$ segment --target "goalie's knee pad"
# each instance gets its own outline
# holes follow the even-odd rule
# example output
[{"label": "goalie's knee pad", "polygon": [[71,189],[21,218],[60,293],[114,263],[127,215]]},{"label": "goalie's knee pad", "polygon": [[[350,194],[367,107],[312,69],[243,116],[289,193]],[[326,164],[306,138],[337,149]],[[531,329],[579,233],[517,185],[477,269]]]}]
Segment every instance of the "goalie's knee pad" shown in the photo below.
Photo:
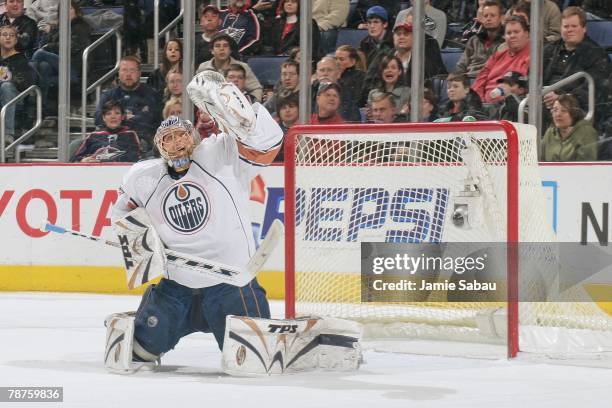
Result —
[{"label": "goalie's knee pad", "polygon": [[105,325],[107,328],[104,361],[105,368],[110,372],[122,374],[130,374],[144,368],[151,369],[158,365],[160,356],[153,355],[145,350],[134,338],[134,320],[135,312],[126,312],[122,313],[115,313],[109,316],[105,320]]},{"label": "goalie's knee pad", "polygon": [[362,334],[362,326],[358,323],[342,319],[312,317],[290,320],[263,319],[233,316],[229,315],[227,319],[223,350],[222,366],[225,372],[232,375],[267,375],[299,372],[319,369],[344,371],[357,369],[362,361],[362,354],[359,340]]}]

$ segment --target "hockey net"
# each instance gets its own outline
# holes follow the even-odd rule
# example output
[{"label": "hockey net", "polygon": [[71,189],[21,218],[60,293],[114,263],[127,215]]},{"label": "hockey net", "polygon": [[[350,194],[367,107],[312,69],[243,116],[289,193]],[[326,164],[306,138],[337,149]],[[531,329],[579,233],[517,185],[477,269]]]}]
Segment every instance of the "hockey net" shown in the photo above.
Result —
[{"label": "hockey net", "polygon": [[[538,293],[558,286],[554,237],[538,170],[535,128],[504,122],[472,122],[468,123],[296,127],[286,138],[285,168],[286,258],[286,315],[326,315],[357,320],[365,324],[367,339],[424,339],[499,344],[512,356],[521,351],[557,356],[612,352],[612,320],[579,286],[566,293],[569,301],[522,302],[518,299],[542,299]],[[507,250],[507,276],[503,286],[508,293],[507,302],[459,302],[406,294],[380,302],[361,302],[361,246],[362,242],[489,242],[513,243],[526,242],[549,244]],[[468,178],[477,175],[481,181],[481,223],[472,228],[456,228],[452,222],[454,200]]]}]

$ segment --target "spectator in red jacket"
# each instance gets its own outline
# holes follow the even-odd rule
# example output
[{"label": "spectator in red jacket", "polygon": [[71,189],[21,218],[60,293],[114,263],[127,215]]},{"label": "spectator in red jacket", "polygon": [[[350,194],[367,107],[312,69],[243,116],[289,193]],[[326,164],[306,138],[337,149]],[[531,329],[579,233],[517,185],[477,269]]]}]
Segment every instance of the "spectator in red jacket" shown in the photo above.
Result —
[{"label": "spectator in red jacket", "polygon": [[494,54],[488,61],[477,77],[472,88],[480,97],[485,103],[497,103],[503,101],[503,96],[490,93],[497,87],[498,81],[504,74],[510,71],[518,72],[522,75],[528,75],[530,57],[529,34],[529,26],[523,17],[519,16],[511,16],[506,20],[505,29],[505,37],[507,48]]}]

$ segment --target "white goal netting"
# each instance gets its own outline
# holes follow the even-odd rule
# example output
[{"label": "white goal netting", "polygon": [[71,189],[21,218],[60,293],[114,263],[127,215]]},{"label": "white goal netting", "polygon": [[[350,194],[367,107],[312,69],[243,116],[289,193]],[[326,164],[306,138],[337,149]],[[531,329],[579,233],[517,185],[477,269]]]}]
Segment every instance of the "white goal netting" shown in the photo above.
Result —
[{"label": "white goal netting", "polygon": [[[506,302],[470,301],[402,293],[381,302],[362,301],[361,242],[430,243],[458,242],[497,243],[512,241],[539,243],[519,250],[518,267],[513,276],[518,280],[519,299],[536,301],[518,303],[518,314],[510,307],[511,329],[519,333],[521,350],[546,353],[612,352],[612,318],[579,286],[564,293],[566,301],[557,293],[558,281],[554,237],[538,170],[535,129],[525,125],[516,125],[516,149],[509,149],[509,128],[494,124],[462,123],[454,125],[357,128],[353,130],[307,131],[295,136],[293,160],[288,174],[295,182],[295,190],[286,190],[296,198],[294,208],[287,209],[294,215],[295,235],[287,237],[296,268],[285,272],[295,278],[295,295],[290,300],[298,315],[316,314],[348,318],[366,323],[366,333],[371,337],[425,338],[490,343],[507,343]],[[454,207],[466,186],[466,180],[479,180],[478,209],[469,229],[456,227],[452,221]],[[555,291],[554,302],[545,301],[549,291]]]}]

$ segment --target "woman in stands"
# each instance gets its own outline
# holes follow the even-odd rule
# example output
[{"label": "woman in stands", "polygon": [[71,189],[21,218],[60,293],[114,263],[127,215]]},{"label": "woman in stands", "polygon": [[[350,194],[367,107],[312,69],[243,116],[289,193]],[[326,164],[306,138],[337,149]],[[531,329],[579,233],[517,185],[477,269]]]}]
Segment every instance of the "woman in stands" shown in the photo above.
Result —
[{"label": "woman in stands", "polygon": [[[277,17],[275,22],[272,27],[272,32],[269,37],[270,44],[264,44],[265,49],[271,49],[275,55],[286,55],[295,47],[299,47],[300,30],[299,11],[299,0],[280,0],[277,9]],[[312,25],[312,55],[313,61],[317,61],[321,58],[319,47],[319,41],[320,35],[318,26],[314,18],[311,23]]]},{"label": "woman in stands", "polygon": [[[31,61],[32,65],[37,71],[41,79],[40,84],[44,107],[47,112],[51,106],[48,102],[48,91],[51,86],[57,87],[58,83],[59,63],[59,28],[48,25],[42,27],[48,34],[48,41],[33,54]],[[70,50],[71,57],[70,74],[70,81],[76,88],[74,89],[80,89],[80,84],[82,65],[82,55],[86,47],[90,46],[92,29],[83,16],[79,6],[75,0],[72,0],[70,11],[71,27]]]},{"label": "woman in stands", "polygon": [[404,69],[401,60],[392,53],[382,58],[373,89],[364,89],[362,92],[361,106],[365,105],[370,106],[372,95],[378,92],[387,93],[391,93],[395,100],[395,105],[399,111],[398,113],[404,113],[409,111],[410,93],[410,88],[405,83]]},{"label": "woman in stands", "polygon": [[183,77],[182,72],[172,69],[166,74],[166,85],[164,89],[163,102],[165,102],[172,98],[176,98],[180,99],[182,97],[183,87]]},{"label": "woman in stands", "polygon": [[178,97],[172,97],[167,100],[164,106],[162,113],[164,120],[171,116],[175,116],[182,117],[182,100]]},{"label": "woman in stands", "polygon": [[591,122],[584,119],[584,113],[581,109],[578,102],[575,97],[569,94],[565,94],[560,96],[554,103],[552,107],[551,112],[553,123],[548,129],[545,134],[542,142],[541,159],[544,161],[593,161],[597,160],[597,147],[598,135]]},{"label": "woman in stands", "polygon": [[343,45],[338,47],[335,53],[336,59],[341,73],[338,81],[343,90],[348,89],[352,90],[357,100],[357,98],[365,80],[365,64],[360,55],[357,49],[349,45]]},{"label": "woman in stands", "polygon": [[183,49],[182,42],[178,39],[171,39],[165,45],[162,58],[162,64],[155,70],[151,73],[147,80],[147,84],[157,90],[162,99],[164,95],[164,90],[166,87],[166,75],[172,70],[182,72]]}]

